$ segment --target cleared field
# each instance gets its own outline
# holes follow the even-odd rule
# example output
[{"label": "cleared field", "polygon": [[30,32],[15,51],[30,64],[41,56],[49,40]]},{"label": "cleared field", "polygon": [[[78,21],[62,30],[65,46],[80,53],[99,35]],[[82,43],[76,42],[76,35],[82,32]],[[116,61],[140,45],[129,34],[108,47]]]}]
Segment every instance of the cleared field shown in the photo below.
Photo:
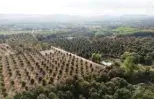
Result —
[{"label": "cleared field", "polygon": [[55,52],[52,50],[43,50],[45,51],[41,51],[39,52],[43,55],[53,53]]}]

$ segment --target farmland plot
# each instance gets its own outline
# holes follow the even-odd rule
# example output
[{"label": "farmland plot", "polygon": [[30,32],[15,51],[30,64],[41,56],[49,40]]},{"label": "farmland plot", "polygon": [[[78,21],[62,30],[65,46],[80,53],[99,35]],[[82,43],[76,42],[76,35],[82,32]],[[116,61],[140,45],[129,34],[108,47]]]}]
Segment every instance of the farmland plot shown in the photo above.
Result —
[{"label": "farmland plot", "polygon": [[38,52],[26,52],[18,54],[14,54],[3,56],[1,61],[2,65],[1,66],[2,70],[1,75],[2,75],[1,82],[2,88],[1,92],[3,96],[4,97],[8,95],[9,96],[15,95],[17,93],[22,92],[26,90],[28,90],[36,86],[44,86],[50,84],[57,84],[63,82],[67,78],[76,75],[83,77],[84,77],[88,75],[93,75],[91,76],[98,74],[103,68],[101,65],[97,64],[75,55],[56,48],[52,47],[50,51]]}]

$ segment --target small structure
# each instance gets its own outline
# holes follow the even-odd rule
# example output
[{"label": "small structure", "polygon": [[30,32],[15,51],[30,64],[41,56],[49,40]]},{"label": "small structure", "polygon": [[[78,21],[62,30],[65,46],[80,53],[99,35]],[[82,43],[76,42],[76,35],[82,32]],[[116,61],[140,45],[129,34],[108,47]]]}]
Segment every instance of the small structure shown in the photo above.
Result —
[{"label": "small structure", "polygon": [[69,39],[67,40],[71,40],[75,37],[70,36],[65,38]]},{"label": "small structure", "polygon": [[114,64],[111,62],[107,62],[103,61],[100,63],[106,66],[110,66]]}]

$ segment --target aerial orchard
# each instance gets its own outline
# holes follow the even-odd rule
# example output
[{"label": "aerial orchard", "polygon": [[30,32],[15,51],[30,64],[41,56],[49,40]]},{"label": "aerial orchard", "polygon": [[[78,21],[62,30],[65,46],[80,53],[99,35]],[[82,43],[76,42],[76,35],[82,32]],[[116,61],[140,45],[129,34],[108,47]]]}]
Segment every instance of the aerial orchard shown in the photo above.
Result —
[{"label": "aerial orchard", "polygon": [[1,79],[1,85],[2,89],[1,92],[4,98],[8,95],[12,96],[13,95],[20,92],[28,90],[36,86],[45,86],[49,84],[57,84],[62,82],[69,77],[74,77],[72,76],[77,75],[83,77],[90,75],[92,76],[98,74],[103,68],[104,67],[100,65],[75,55],[64,51],[54,47],[50,48],[52,50],[39,52],[40,51],[32,52],[25,52],[16,54],[4,55],[1,60],[0,70],[1,76],[0,81]]},{"label": "aerial orchard", "polygon": [[8,44],[4,43],[1,43],[0,46],[0,56],[5,55],[13,54],[13,52],[11,48]]}]

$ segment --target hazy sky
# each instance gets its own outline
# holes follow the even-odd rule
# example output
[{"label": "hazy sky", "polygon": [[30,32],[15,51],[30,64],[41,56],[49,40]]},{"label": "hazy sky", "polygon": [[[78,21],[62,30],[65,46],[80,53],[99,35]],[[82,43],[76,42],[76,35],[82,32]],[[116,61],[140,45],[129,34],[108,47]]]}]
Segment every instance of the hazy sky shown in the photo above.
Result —
[{"label": "hazy sky", "polygon": [[60,14],[75,15],[88,16],[105,15],[109,15],[132,14],[145,14],[152,15],[154,11],[154,0],[0,0],[0,14],[41,14]]}]

